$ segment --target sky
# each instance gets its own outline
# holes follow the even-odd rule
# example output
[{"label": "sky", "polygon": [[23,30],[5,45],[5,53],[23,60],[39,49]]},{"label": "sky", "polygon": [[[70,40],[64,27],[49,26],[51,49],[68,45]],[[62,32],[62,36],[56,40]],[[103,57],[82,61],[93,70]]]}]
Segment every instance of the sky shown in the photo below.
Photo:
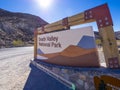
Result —
[{"label": "sky", "polygon": [[[111,14],[114,26],[112,27],[114,27],[114,31],[119,31],[120,29],[120,0],[0,0],[0,8],[10,11],[15,12],[19,12],[32,14],[40,17],[49,23],[50,23],[63,19],[63,18],[71,16],[82,12],[86,10],[97,6],[100,5],[107,3],[109,7]],[[94,31],[96,31],[98,30],[97,26],[95,22],[87,24],[77,26],[77,27],[92,26],[93,26]],[[73,28],[75,28],[74,26]]]}]

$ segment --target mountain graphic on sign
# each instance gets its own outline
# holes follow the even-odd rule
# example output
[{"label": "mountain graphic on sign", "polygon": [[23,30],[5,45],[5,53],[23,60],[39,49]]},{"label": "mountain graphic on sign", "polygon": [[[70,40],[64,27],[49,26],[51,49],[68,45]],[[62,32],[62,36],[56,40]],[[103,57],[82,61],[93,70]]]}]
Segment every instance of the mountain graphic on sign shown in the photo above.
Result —
[{"label": "mountain graphic on sign", "polygon": [[79,42],[77,46],[81,46],[79,47],[87,49],[93,48],[96,48],[95,39],[93,36],[87,36],[85,34]]},{"label": "mountain graphic on sign", "polygon": [[40,54],[40,55],[45,57],[49,59],[45,59],[44,62],[46,62],[59,65],[68,66],[73,66],[88,67],[97,67],[101,66],[99,64],[98,56],[96,48],[91,49],[87,49],[81,48],[78,46],[70,45],[70,46],[63,50],[62,52],[49,54]]}]

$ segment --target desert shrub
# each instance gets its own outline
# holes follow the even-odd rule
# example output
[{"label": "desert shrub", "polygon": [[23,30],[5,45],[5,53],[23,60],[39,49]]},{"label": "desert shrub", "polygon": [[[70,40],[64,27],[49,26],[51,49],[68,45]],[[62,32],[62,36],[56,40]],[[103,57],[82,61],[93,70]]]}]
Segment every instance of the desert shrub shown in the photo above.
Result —
[{"label": "desert shrub", "polygon": [[101,48],[102,44],[100,39],[96,39],[96,44],[99,48],[100,46]]},{"label": "desert shrub", "polygon": [[14,45],[12,46],[23,46],[24,44],[25,43],[21,40],[13,40],[12,44]]}]

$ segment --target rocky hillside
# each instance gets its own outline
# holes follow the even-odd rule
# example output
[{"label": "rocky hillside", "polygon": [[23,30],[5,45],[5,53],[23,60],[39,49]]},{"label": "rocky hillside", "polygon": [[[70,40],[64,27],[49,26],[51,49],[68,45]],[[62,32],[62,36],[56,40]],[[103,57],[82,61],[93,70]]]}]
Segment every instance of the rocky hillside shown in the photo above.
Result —
[{"label": "rocky hillside", "polygon": [[[115,32],[115,36],[117,40],[120,40],[120,31],[116,31],[118,32]],[[94,32],[95,36],[96,39],[100,39],[99,32],[96,31]]]},{"label": "rocky hillside", "polygon": [[118,32],[115,32],[116,39],[119,40],[120,40],[120,31],[116,31]]},{"label": "rocky hillside", "polygon": [[33,33],[34,29],[41,26],[41,25],[45,25],[48,24],[48,23],[39,17],[34,15],[23,13],[15,13],[11,12],[1,9],[0,10],[0,47],[6,47],[4,46],[8,47],[11,46],[9,47],[13,46],[13,42],[18,40],[24,43],[27,43],[32,41],[33,39]]}]

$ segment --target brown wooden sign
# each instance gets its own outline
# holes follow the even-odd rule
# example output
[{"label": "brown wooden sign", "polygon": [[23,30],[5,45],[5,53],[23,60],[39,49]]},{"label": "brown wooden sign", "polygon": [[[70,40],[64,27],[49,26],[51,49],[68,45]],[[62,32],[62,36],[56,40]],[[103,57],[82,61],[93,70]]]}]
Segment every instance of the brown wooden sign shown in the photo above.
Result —
[{"label": "brown wooden sign", "polygon": [[[99,30],[99,33],[101,37],[103,48],[103,50],[104,54],[107,67],[112,68],[120,68],[120,59],[119,55],[116,41],[113,29],[113,24],[110,12],[107,4],[102,4],[104,5],[98,6],[96,7],[85,11],[81,13],[77,14],[73,16],[68,17],[56,22],[46,25],[43,27],[37,28],[37,35],[35,34],[34,41],[35,39],[35,44],[34,49],[35,47],[34,51],[35,49],[34,53],[35,51],[34,56],[34,58],[36,58],[37,48],[37,36],[39,34],[47,33],[56,31],[63,30],[70,28],[70,26],[72,26],[88,23],[92,22],[96,22]],[[113,64],[109,64],[111,63],[111,59],[113,63],[115,59],[115,65]],[[44,31],[43,29],[44,27]]]}]

